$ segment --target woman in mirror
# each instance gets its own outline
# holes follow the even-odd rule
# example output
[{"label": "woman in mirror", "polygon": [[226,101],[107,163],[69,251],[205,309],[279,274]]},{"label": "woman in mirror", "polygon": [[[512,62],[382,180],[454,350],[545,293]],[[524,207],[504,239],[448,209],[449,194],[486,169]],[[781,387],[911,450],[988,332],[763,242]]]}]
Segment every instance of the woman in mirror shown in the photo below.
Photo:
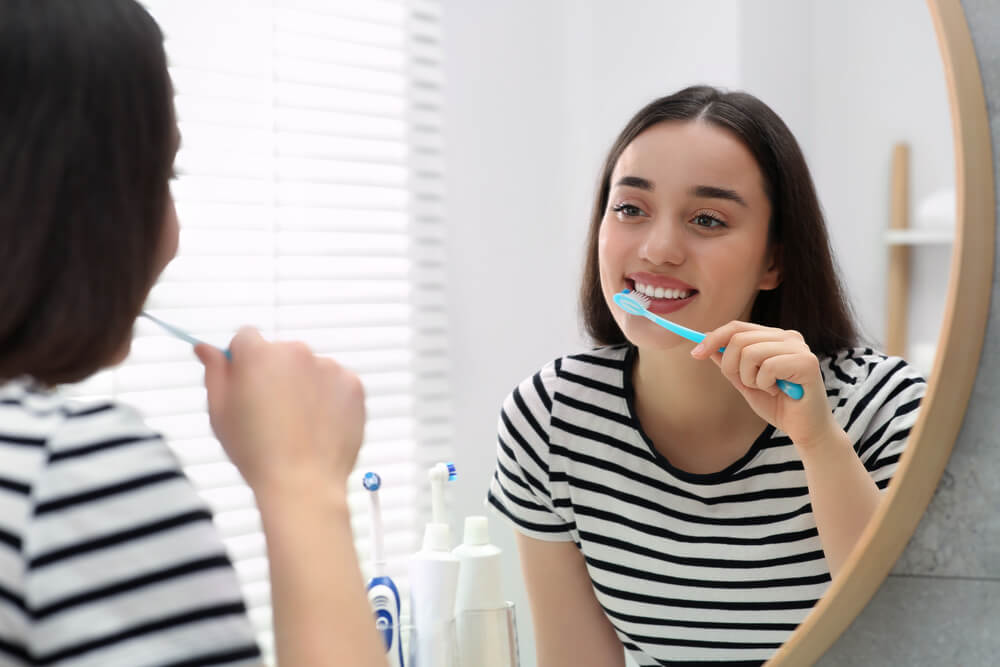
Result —
[{"label": "woman in mirror", "polygon": [[[168,181],[179,142],[162,34],[150,15],[134,0],[5,0],[0,6],[0,354],[0,664],[119,665],[156,664],[190,665],[259,664],[261,656],[235,572],[208,510],[161,437],[130,408],[114,402],[80,406],[55,390],[122,361],[129,351],[133,325],[152,286],[177,249],[178,223]],[[213,429],[254,492],[267,539],[277,658],[286,665],[336,665],[349,654],[353,665],[385,665],[384,649],[375,631],[351,535],[346,484],[361,442],[364,418],[363,394],[358,377],[296,343],[269,343],[245,328],[230,343],[231,363],[215,348],[200,346]]]},{"label": "woman in mirror", "polygon": [[[499,423],[498,461],[488,501],[513,523],[535,625],[539,665],[551,667],[624,665],[623,646],[640,665],[762,664],[804,619],[849,556],[891,479],[925,391],[925,381],[905,362],[860,346],[851,311],[837,275],[819,202],[802,152],[788,128],[770,108],[751,95],[695,86],[652,102],[636,114],[619,135],[604,163],[590,226],[581,296],[583,321],[596,349],[554,360],[519,385],[504,402]],[[708,335],[699,346],[615,305],[613,296],[626,288],[647,296],[651,312]],[[797,401],[778,389],[778,379],[800,384],[805,394]]]}]

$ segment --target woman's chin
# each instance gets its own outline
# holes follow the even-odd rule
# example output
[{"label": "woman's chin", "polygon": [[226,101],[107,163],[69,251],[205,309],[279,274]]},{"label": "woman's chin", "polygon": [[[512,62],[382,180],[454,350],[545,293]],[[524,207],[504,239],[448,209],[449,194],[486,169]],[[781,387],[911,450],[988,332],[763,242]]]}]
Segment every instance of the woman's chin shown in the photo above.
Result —
[{"label": "woman's chin", "polygon": [[630,323],[622,330],[630,343],[641,350],[660,351],[672,351],[681,350],[688,351],[694,347],[693,343],[671,332],[648,320],[643,319]]}]

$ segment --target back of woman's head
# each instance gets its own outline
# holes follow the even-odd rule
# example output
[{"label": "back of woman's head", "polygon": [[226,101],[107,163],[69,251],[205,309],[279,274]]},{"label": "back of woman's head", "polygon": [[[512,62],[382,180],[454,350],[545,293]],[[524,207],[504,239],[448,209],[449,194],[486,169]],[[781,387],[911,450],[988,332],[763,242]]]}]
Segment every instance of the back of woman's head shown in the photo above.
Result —
[{"label": "back of woman's head", "polygon": [[0,7],[0,323],[0,379],[28,375],[48,385],[82,379],[108,363],[125,344],[155,276],[155,260],[166,213],[175,140],[172,94],[160,30],[148,13],[133,0],[4,0]]},{"label": "back of woman's head", "polygon": [[832,354],[857,342],[856,325],[837,273],[822,212],[807,165],[794,136],[782,120],[758,98],[743,92],[724,92],[708,86],[693,86],[651,102],[633,117],[619,135],[605,159],[591,218],[581,292],[581,310],[585,329],[595,342],[602,345],[624,343],[625,337],[611,315],[601,290],[598,261],[598,235],[608,202],[611,175],[624,149],[643,131],[662,122],[704,122],[727,131],[741,141],[757,162],[772,212],[768,241],[776,246],[782,281],[776,289],[759,292],[753,306],[750,321],[764,325],[800,331],[814,353]]}]

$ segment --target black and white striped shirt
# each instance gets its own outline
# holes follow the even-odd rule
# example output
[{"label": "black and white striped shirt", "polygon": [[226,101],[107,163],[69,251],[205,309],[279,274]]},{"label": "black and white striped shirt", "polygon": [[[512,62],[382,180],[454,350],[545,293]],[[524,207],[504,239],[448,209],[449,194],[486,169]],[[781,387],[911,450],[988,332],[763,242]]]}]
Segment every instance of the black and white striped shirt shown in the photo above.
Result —
[{"label": "black and white striped shirt", "polygon": [[102,666],[256,664],[261,659],[235,573],[205,505],[181,471],[174,455],[131,409],[110,403],[81,407],[53,393],[41,391],[25,380],[0,383],[0,665]]},{"label": "black and white striped shirt", "polygon": [[[651,446],[635,415],[631,380],[635,349],[618,345],[558,359],[518,386],[503,404],[499,424],[498,463],[487,500],[525,535],[547,541],[574,541],[582,552],[597,598],[625,646],[639,665],[721,664],[758,665],[768,659],[798,625],[828,587],[830,578],[810,504],[803,466],[789,437],[768,425],[741,459],[717,474],[691,474],[675,468]],[[904,360],[854,348],[820,361],[828,396],[837,423],[846,430],[862,462],[881,489],[888,485],[916,416],[926,383]]]}]

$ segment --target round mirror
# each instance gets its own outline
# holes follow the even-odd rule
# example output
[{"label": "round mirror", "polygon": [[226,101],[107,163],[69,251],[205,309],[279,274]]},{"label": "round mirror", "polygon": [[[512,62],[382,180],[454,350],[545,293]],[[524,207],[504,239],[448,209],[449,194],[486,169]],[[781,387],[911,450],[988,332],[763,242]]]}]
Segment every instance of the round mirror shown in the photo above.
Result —
[{"label": "round mirror", "polygon": [[[458,506],[478,506],[495,468],[496,410],[507,391],[551,359],[586,349],[575,312],[586,228],[602,158],[627,119],[648,101],[698,82],[753,93],[774,109],[796,136],[812,172],[839,266],[865,339],[873,349],[905,357],[931,381],[918,418],[877,513],[836,580],[816,587],[819,603],[744,650],[724,619],[703,618],[704,625],[720,624],[714,639],[675,632],[679,645],[719,644],[713,659],[797,665],[815,661],[873,594],[918,522],[945,463],[970,390],[984,328],[992,252],[992,182],[984,104],[964,19],[958,1],[890,2],[775,0],[751,4],[727,0],[694,3],[653,1],[478,4],[445,2],[448,197],[453,355],[458,463],[464,478]],[[664,663],[693,659],[693,654],[662,652],[671,618],[648,610],[650,644],[662,649],[652,657]],[[535,665],[533,630],[524,591],[511,595],[517,603],[522,665]],[[505,553],[508,588],[521,579],[515,542],[506,529],[492,529]],[[469,304],[487,304],[493,318],[470,316]],[[961,351],[950,344],[957,330],[966,332]],[[742,588],[733,601],[753,595]]]}]

